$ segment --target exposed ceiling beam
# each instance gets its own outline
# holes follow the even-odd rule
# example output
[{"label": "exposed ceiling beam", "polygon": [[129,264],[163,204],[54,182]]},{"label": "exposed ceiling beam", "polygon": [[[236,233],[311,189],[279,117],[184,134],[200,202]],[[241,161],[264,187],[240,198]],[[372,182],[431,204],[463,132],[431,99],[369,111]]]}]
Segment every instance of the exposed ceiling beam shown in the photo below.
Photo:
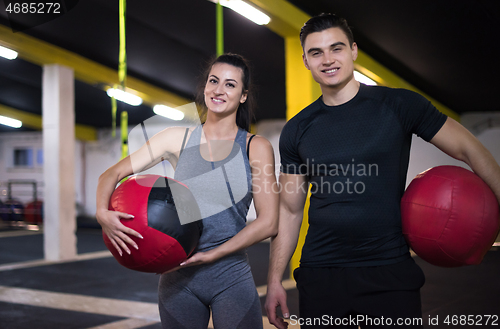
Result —
[{"label": "exposed ceiling beam", "polygon": [[[104,89],[119,84],[117,69],[115,70],[57,46],[48,43],[20,32],[13,33],[11,29],[5,26],[0,24],[0,45],[10,48],[18,52],[20,58],[35,64],[42,66],[48,64],[58,64],[70,67],[74,69],[75,78],[88,84]],[[126,82],[127,91],[141,97],[144,103],[150,106],[158,104],[163,104],[172,107],[178,107],[191,101],[175,94],[135,78],[128,76]]]}]

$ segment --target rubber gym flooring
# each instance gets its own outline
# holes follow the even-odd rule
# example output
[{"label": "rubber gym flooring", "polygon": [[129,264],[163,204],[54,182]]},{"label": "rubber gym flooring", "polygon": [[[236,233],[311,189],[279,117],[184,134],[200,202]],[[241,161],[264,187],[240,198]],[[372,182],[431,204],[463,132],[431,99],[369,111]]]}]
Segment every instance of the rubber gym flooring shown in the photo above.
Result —
[{"label": "rubber gym flooring", "polygon": [[[157,307],[157,275],[132,271],[120,266],[106,249],[99,229],[79,229],[77,233],[79,260],[70,262],[50,263],[43,261],[43,234],[21,230],[5,230],[0,233],[0,328],[26,329],[41,328],[54,329],[85,328],[100,329],[145,328],[161,328]],[[442,268],[431,265],[416,257],[417,262],[426,274],[426,282],[422,290],[423,322],[425,328],[474,328],[480,324],[482,328],[500,328],[500,250],[494,246],[480,265],[456,268]],[[255,281],[261,296],[262,306],[265,300],[269,247],[269,243],[263,242],[247,249]],[[288,290],[288,299],[291,314],[298,314],[297,292],[293,281],[287,280],[284,287]],[[263,318],[265,328],[275,328],[268,324],[267,319]],[[490,325],[485,325],[487,316],[493,316],[489,318]],[[473,318],[475,324],[467,324]],[[495,325],[491,325],[496,318]]]}]

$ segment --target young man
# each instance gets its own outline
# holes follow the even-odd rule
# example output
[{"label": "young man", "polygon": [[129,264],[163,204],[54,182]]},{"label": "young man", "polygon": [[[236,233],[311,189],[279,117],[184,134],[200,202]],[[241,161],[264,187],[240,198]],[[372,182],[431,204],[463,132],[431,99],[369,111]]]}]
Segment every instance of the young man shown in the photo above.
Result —
[{"label": "young man", "polygon": [[[408,90],[360,85],[353,77],[353,62],[357,56],[357,46],[345,19],[329,14],[312,18],[302,27],[300,35],[303,51],[303,62],[322,89],[322,96],[286,123],[280,138],[281,174],[279,233],[272,243],[266,308],[270,323],[281,329],[288,324],[276,315],[276,308],[280,306],[285,318],[289,317],[285,291],[281,284],[281,278],[297,244],[308,184],[312,184],[309,214],[309,229],[302,251],[301,266],[293,272],[299,293],[299,305],[302,328],[322,328],[335,326],[353,328],[386,327],[423,327],[421,322],[411,320],[421,318],[420,289],[425,280],[421,270],[411,257],[401,230],[400,200],[405,188],[412,133],[417,135],[436,146],[449,155],[466,163],[489,185],[500,201],[500,168],[492,156],[477,139],[458,123],[437,111],[431,103],[421,96]],[[411,321],[411,326],[395,322],[399,319]]]}]

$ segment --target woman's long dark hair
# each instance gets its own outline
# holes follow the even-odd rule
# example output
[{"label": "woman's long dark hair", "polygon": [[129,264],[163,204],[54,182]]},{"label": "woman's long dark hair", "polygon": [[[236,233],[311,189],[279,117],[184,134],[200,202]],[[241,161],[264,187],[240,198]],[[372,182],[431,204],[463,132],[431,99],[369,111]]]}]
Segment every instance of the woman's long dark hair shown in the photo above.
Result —
[{"label": "woman's long dark hair", "polygon": [[205,71],[198,87],[196,98],[196,102],[200,109],[200,115],[202,122],[206,120],[207,107],[205,103],[204,91],[212,66],[218,63],[225,63],[241,69],[243,73],[243,92],[247,92],[247,97],[245,102],[240,104],[237,110],[236,121],[237,126],[247,131],[250,131],[250,126],[254,113],[254,104],[255,104],[253,88],[251,77],[250,68],[248,62],[245,58],[238,54],[226,53],[216,58],[210,62]]}]

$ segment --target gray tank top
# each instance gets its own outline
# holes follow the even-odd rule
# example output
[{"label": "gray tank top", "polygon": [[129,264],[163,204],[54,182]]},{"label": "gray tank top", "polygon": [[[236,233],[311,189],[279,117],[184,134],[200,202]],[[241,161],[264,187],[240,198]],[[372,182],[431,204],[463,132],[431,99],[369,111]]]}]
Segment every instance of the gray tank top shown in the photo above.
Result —
[{"label": "gray tank top", "polygon": [[205,251],[215,248],[230,239],[245,227],[247,214],[252,198],[251,170],[246,150],[246,140],[247,132],[239,127],[230,155],[220,161],[207,161],[200,155],[200,143],[202,135],[202,125],[195,128],[180,156],[175,171],[174,178],[187,186],[193,195],[200,210],[203,229],[196,251]]}]

